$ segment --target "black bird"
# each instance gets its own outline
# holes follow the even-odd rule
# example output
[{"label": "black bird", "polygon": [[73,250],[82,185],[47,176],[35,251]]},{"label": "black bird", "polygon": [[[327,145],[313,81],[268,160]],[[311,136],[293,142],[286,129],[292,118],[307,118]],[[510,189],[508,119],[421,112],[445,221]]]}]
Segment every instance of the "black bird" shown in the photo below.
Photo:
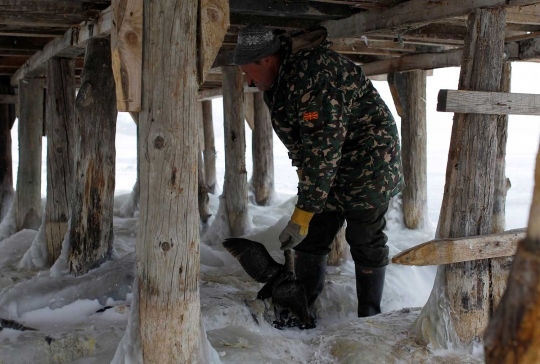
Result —
[{"label": "black bird", "polygon": [[275,305],[288,310],[296,317],[301,325],[306,328],[312,325],[308,310],[307,295],[303,284],[297,280],[294,271],[294,255],[291,249],[284,251],[285,259],[285,265],[277,263],[271,256],[263,244],[246,239],[240,238],[228,238],[223,244],[226,250],[236,258],[247,273],[256,281],[262,283],[266,283],[258,293],[257,298],[263,300],[270,298]]}]

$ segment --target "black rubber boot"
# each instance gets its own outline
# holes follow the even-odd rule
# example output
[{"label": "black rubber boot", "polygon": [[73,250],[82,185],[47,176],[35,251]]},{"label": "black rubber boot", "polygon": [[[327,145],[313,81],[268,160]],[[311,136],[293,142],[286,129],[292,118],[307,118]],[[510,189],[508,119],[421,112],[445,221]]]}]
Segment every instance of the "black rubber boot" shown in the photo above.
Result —
[{"label": "black rubber boot", "polygon": [[310,314],[313,324],[315,324],[317,317],[314,303],[323,290],[327,265],[327,255],[317,255],[299,251],[295,251],[295,271],[297,279],[301,281],[306,289],[308,305]]},{"label": "black rubber boot", "polygon": [[358,317],[366,317],[375,315],[381,313],[380,304],[382,296],[385,277],[386,266],[376,268],[364,267],[357,264],[355,265],[358,305]]}]

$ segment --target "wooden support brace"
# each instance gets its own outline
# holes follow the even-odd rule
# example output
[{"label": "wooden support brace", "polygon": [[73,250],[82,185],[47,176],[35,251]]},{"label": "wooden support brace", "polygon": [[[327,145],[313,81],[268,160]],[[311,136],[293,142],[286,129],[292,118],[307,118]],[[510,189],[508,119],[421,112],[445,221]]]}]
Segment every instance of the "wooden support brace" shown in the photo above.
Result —
[{"label": "wooden support brace", "polygon": [[[198,97],[198,101],[202,101],[209,100],[221,97],[223,96],[223,88],[219,87],[219,88],[208,89],[200,91],[199,90]],[[248,87],[246,83],[244,83],[244,93],[248,93],[259,92],[258,88],[254,87]]]},{"label": "wooden support brace", "polygon": [[117,104],[118,111],[124,111],[139,112],[141,105],[142,73],[142,40],[143,34],[142,30],[143,20],[143,0],[129,0],[125,1],[113,0],[112,5],[113,19],[111,33],[111,44],[112,66],[116,86]]},{"label": "wooden support brace", "polygon": [[540,115],[540,95],[532,94],[507,93],[453,90],[440,90],[438,96],[437,111],[461,113],[492,114],[534,115]]},{"label": "wooden support brace", "polygon": [[491,258],[513,256],[516,251],[518,241],[525,237],[525,229],[508,230],[503,233],[476,236],[461,238],[438,239],[429,241],[406,250],[398,254],[391,259],[394,264],[421,266],[446,264],[469,261]]},{"label": "wooden support brace", "polygon": [[426,70],[430,69],[452,67],[456,67],[460,66],[462,51],[460,48],[452,51],[437,53],[416,54],[369,63],[362,65],[365,75],[370,76],[384,74],[395,72],[401,72],[420,69]]},{"label": "wooden support brace", "polygon": [[199,3],[199,25],[198,23],[200,37],[198,43],[198,50],[199,54],[198,59],[198,75],[200,84],[204,83],[209,70],[212,66],[220,49],[229,26],[229,0],[201,0]]}]

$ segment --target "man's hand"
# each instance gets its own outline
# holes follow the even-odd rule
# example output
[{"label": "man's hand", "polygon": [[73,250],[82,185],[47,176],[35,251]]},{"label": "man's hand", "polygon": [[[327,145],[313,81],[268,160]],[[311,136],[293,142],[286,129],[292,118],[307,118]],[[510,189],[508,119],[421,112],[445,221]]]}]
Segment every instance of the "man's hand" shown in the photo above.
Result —
[{"label": "man's hand", "polygon": [[285,228],[279,236],[279,241],[282,243],[280,249],[285,250],[290,249],[297,245],[307,236],[309,224],[314,214],[315,213],[308,212],[295,207],[294,213],[292,215],[290,220]]}]

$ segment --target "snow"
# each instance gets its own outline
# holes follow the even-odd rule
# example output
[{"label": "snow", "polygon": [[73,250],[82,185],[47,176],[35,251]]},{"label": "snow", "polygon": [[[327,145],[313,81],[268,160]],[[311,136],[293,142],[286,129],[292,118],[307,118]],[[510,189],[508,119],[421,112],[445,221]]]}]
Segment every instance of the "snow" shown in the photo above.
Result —
[{"label": "snow", "polygon": [[[432,290],[437,271],[437,267],[411,267],[392,265],[388,266],[382,303],[383,315],[360,319],[356,317],[356,295],[353,264],[350,258],[340,266],[328,268],[325,287],[317,303],[320,319],[315,329],[303,331],[297,329],[277,330],[271,326],[273,311],[255,297],[260,287],[221,246],[223,239],[230,236],[224,201],[218,197],[224,173],[223,117],[220,100],[214,100],[213,107],[217,154],[218,193],[210,196],[209,207],[212,214],[208,224],[201,227],[201,286],[201,362],[206,363],[417,363],[480,363],[483,359],[482,347],[464,351],[451,344],[456,341],[449,335],[450,329],[429,333],[449,344],[439,347],[425,347],[411,334],[420,331],[425,320],[449,322],[448,317],[428,309],[419,321],[420,307],[440,293]],[[44,231],[24,230],[15,234],[15,216],[11,211],[0,224],[0,318],[11,319],[39,330],[22,332],[5,328],[0,332],[0,362],[16,364],[22,363],[129,364],[141,363],[141,347],[137,329],[139,322],[134,278],[135,244],[138,226],[137,211],[132,199],[136,180],[136,128],[128,114],[119,114],[117,130],[117,169],[114,227],[114,247],[119,257],[80,277],[71,277],[67,272],[68,233],[64,240],[62,256],[52,269],[47,269]],[[459,69],[434,70],[434,77],[428,77],[427,101],[428,107],[428,217],[422,230],[411,231],[404,227],[399,196],[392,201],[387,217],[388,244],[391,255],[434,238],[443,191],[452,114],[434,112],[437,93],[440,88],[456,89]],[[532,193],[534,164],[540,131],[536,118],[510,116],[506,172],[513,184],[507,195],[507,229],[526,227]],[[297,176],[280,141],[274,135],[275,195],[271,207],[249,206],[249,233],[246,237],[264,244],[276,260],[284,261],[277,237],[286,224],[295,204]],[[538,65],[516,64],[513,68],[513,92],[535,93],[532,82],[520,82],[537,73]],[[375,82],[394,114],[392,99],[385,83]],[[13,129],[14,171],[17,164],[16,125]],[[246,129],[246,151],[251,150],[251,132]],[[247,152],[246,168],[251,176],[251,153]],[[44,166],[42,189],[43,197],[46,189],[46,171]],[[99,313],[106,306],[113,307]]]}]

